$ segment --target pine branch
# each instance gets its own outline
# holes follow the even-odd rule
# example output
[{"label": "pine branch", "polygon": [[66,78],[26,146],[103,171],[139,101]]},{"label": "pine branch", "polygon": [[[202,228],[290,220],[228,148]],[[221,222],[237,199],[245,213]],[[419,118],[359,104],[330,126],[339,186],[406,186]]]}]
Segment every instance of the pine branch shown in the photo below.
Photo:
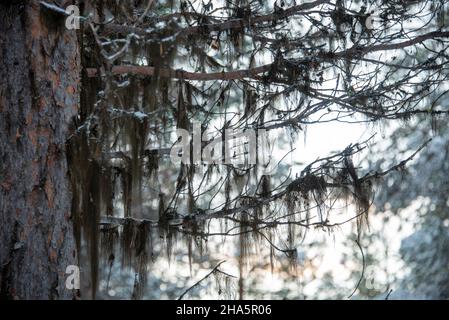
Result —
[{"label": "pine branch", "polygon": [[[157,75],[163,78],[167,78],[202,81],[223,80],[239,80],[247,78],[260,79],[259,75],[269,71],[274,67],[275,63],[269,64],[253,68],[233,71],[213,72],[208,73],[198,72],[190,72],[182,70],[176,70],[168,68],[158,68],[150,66],[139,66],[131,65],[113,66],[111,72],[116,75],[125,74],[130,74],[148,76],[153,76]],[[383,44],[368,46],[357,46],[341,51],[334,53],[324,53],[316,57],[324,61],[332,61],[338,58],[358,58],[372,52],[401,49],[429,40],[441,37],[449,37],[449,32],[438,31],[434,31],[403,42],[390,44]],[[98,68],[86,68],[87,76],[94,77],[98,75]],[[291,62],[297,65],[301,60]]]},{"label": "pine branch", "polygon": [[[232,19],[223,22],[210,24],[203,24],[201,25],[183,28],[179,30],[175,33],[176,37],[185,37],[189,35],[200,33],[205,31],[212,32],[223,31],[235,29],[240,29],[257,25],[258,24],[272,22],[280,19],[284,19],[292,16],[300,14],[305,10],[309,10],[320,5],[330,3],[330,0],[318,0],[316,1],[293,6],[280,12],[274,12],[269,14],[251,17],[250,19]],[[143,28],[121,25],[107,24],[103,26],[104,35],[116,34],[127,35],[125,34],[133,33],[142,36],[147,36],[150,34],[149,30]]]},{"label": "pine branch", "polygon": [[[168,78],[190,80],[206,81],[217,80],[234,80],[248,78],[254,78],[258,75],[269,71],[272,65],[270,64],[250,69],[225,72],[200,73],[190,72],[182,70],[177,70],[166,68],[158,68],[147,66],[136,66],[132,65],[116,66],[112,67],[112,74],[130,74],[148,76],[153,76],[157,75],[163,78]],[[87,75],[90,77],[95,77],[98,73],[96,68],[86,68]]]},{"label": "pine branch", "polygon": [[[169,225],[174,226],[180,226],[187,223],[206,221],[211,219],[232,217],[235,214],[253,209],[265,205],[281,198],[289,192],[304,183],[305,175],[302,175],[285,186],[285,188],[272,196],[264,198],[255,198],[250,203],[230,209],[226,208],[211,212],[192,213],[185,216],[177,216],[172,219],[168,220]],[[313,162],[306,167],[302,172],[318,172],[323,166],[319,166],[316,170],[310,171],[313,165],[320,162],[329,166],[329,163],[336,164],[348,157],[362,150],[361,144],[365,144],[374,137],[371,137],[362,143],[351,145],[343,151],[339,153],[325,158],[319,159]],[[430,138],[412,154],[398,164],[391,167],[384,171],[371,172],[358,179],[361,182],[381,177],[386,175],[391,172],[402,168],[418,154],[431,140]],[[159,220],[137,219],[129,217],[123,217],[103,216],[101,219],[101,225],[123,225],[128,221],[132,221],[138,223],[147,223],[153,227],[159,226]],[[327,182],[324,182],[323,187],[336,188],[342,187],[351,184]],[[304,227],[309,227],[312,225],[307,223],[297,223]],[[319,222],[324,226],[328,223],[326,222]],[[266,221],[260,221],[266,224]]]},{"label": "pine branch", "polygon": [[183,292],[177,300],[182,300],[185,295],[200,284],[203,281],[212,275],[217,272],[219,272],[229,277],[235,277],[219,270],[219,267],[226,261],[224,260],[220,262],[207,274],[193,285]]}]

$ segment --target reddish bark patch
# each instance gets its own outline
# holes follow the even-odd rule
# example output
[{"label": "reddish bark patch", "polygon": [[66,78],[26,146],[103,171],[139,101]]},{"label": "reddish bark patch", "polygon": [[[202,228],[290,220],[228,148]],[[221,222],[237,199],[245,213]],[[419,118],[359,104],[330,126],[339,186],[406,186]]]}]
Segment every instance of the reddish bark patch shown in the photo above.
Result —
[{"label": "reddish bark patch", "polygon": [[27,200],[28,204],[33,207],[36,207],[39,201],[39,190],[35,187],[28,195]]},{"label": "reddish bark patch", "polygon": [[28,131],[28,136],[32,145],[35,147],[37,147],[37,131],[35,129]]},{"label": "reddish bark patch", "polygon": [[50,248],[49,251],[49,257],[51,262],[55,263],[57,262],[58,254],[57,250],[53,248]]},{"label": "reddish bark patch", "polygon": [[26,125],[30,125],[32,122],[33,117],[33,113],[32,112],[28,112],[28,113],[26,117]]},{"label": "reddish bark patch", "polygon": [[6,100],[5,96],[0,96],[0,112],[3,112],[4,106],[6,106]]},{"label": "reddish bark patch", "polygon": [[41,111],[45,110],[47,103],[46,99],[43,97],[42,96],[39,100],[39,110]]},{"label": "reddish bark patch", "polygon": [[69,86],[66,88],[66,92],[69,94],[73,94],[77,91],[76,90],[73,86]]},{"label": "reddish bark patch", "polygon": [[54,185],[50,177],[47,177],[44,188],[47,197],[48,203],[49,208],[53,209],[54,205],[55,192]]},{"label": "reddish bark patch", "polygon": [[11,176],[7,177],[1,184],[0,182],[0,186],[3,187],[1,188],[8,192],[10,191],[13,184],[13,180]]},{"label": "reddish bark patch", "polygon": [[50,72],[50,79],[53,85],[53,89],[54,91],[59,87],[60,83],[60,77],[59,72]]},{"label": "reddish bark patch", "polygon": [[63,231],[62,230],[59,234],[59,236],[57,240],[57,246],[59,247],[63,244],[65,236]]}]

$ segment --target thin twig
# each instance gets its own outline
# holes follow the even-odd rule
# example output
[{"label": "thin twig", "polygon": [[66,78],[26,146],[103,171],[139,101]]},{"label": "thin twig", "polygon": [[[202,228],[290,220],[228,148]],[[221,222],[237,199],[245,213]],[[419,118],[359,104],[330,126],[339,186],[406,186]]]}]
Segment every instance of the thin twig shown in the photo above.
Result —
[{"label": "thin twig", "polygon": [[227,260],[222,260],[224,261],[219,262],[210,272],[198,281],[193,285],[183,292],[177,300],[182,300],[185,295],[190,291],[197,286],[203,281],[216,272],[219,272],[227,276],[235,277],[219,270],[220,265],[224,263]]},{"label": "thin twig", "polygon": [[393,289],[390,289],[385,298],[385,300],[389,300],[389,298],[391,294],[393,291]]}]

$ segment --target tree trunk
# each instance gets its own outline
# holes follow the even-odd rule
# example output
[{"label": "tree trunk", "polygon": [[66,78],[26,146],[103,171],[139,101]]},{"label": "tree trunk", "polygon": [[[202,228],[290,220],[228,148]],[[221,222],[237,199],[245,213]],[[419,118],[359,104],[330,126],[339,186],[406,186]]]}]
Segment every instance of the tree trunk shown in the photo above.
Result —
[{"label": "tree trunk", "polygon": [[66,267],[78,264],[70,209],[71,203],[65,145],[68,135],[70,121],[77,111],[79,98],[78,90],[80,61],[76,31],[66,29],[64,16],[40,5],[39,1],[0,1],[0,289],[1,299],[70,299],[75,297],[75,292],[66,288]]}]

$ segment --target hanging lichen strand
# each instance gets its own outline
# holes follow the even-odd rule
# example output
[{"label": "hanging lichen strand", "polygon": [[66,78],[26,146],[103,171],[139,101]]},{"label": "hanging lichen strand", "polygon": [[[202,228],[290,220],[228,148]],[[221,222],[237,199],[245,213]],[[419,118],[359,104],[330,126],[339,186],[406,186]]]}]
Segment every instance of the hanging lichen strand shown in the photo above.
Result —
[{"label": "hanging lichen strand", "polygon": [[[258,252],[268,252],[272,269],[277,257],[287,257],[294,266],[297,249],[308,230],[333,228],[332,207],[341,199],[356,204],[354,216],[359,237],[366,223],[375,181],[391,171],[402,168],[413,155],[399,165],[381,172],[364,172],[354,165],[351,158],[365,148],[370,140],[352,144],[340,152],[324,156],[299,170],[284,164],[299,136],[305,133],[306,127],[322,121],[357,121],[366,123],[408,118],[416,114],[444,114],[447,110],[426,110],[423,106],[427,96],[443,80],[447,62],[442,45],[429,54],[431,61],[413,61],[401,55],[401,49],[448,35],[442,32],[406,35],[387,30],[366,28],[367,10],[362,1],[316,1],[296,3],[288,0],[268,2],[256,0],[214,1],[97,1],[85,2],[82,12],[85,19],[79,32],[82,41],[83,63],[81,109],[68,144],[73,197],[73,214],[82,267],[92,276],[83,278],[83,289],[90,288],[91,297],[95,298],[99,277],[109,280],[115,262],[135,272],[132,298],[142,298],[152,262],[160,256],[171,258],[174,243],[185,248],[192,269],[193,259],[207,253],[207,240],[221,236],[225,242],[234,244],[241,277],[237,285],[240,297],[244,296],[244,276],[248,265],[255,262]],[[274,168],[270,175],[263,174],[261,166],[249,164],[249,142],[231,149],[231,159],[242,157],[247,164],[220,164],[226,157],[226,142],[213,150],[215,163],[189,163],[174,165],[170,159],[170,149],[179,138],[175,129],[184,129],[192,133],[196,123],[209,135],[203,138],[202,148],[214,138],[223,139],[227,130],[237,131],[264,129],[276,137],[257,159],[267,155]],[[377,3],[379,12],[392,15],[398,26],[405,25],[398,9],[428,4],[425,0],[409,5],[400,0]],[[390,51],[409,68],[402,68],[400,63],[385,64],[376,53]],[[213,272],[221,282],[218,287],[230,288],[228,276],[217,268]],[[192,144],[190,160],[194,161]],[[281,158],[273,154],[283,151]]]}]

